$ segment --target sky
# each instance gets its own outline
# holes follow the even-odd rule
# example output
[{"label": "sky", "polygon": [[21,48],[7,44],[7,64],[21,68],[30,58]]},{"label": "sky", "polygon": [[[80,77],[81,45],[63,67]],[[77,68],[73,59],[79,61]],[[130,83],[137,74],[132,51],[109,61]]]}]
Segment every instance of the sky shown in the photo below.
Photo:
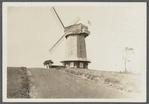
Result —
[{"label": "sky", "polygon": [[[71,23],[75,18],[79,16],[81,20],[77,23],[82,23],[86,25],[90,31],[90,35],[86,39],[86,44],[87,58],[91,60],[91,62],[89,65],[89,69],[103,70],[110,71],[125,71],[124,56],[124,51],[126,47],[135,49],[134,51],[129,53],[127,57],[131,60],[127,64],[127,68],[129,71],[142,72],[146,69],[146,7],[146,3],[114,3],[114,5],[110,3],[105,3],[103,4],[97,3],[100,4],[95,6],[91,5],[90,6],[80,5],[62,6],[54,6],[65,27],[71,25]],[[51,8],[51,5],[45,7],[42,3],[36,6],[8,6],[7,9],[7,66],[13,66],[40,67],[44,67],[42,63],[46,60],[52,59],[55,64],[60,64],[60,61],[64,59],[66,40],[65,38],[59,46],[55,50],[51,55],[49,50],[58,40],[64,33],[64,29],[58,20],[54,15]],[[88,24],[88,20],[90,21],[91,25]]]}]

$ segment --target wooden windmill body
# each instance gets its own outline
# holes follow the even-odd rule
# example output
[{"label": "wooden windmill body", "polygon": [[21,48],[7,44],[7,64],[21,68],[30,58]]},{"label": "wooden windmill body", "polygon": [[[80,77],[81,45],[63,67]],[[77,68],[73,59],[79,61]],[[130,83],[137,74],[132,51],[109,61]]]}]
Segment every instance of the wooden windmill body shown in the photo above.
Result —
[{"label": "wooden windmill body", "polygon": [[88,63],[90,63],[90,62],[87,58],[86,47],[85,38],[91,33],[88,31],[88,27],[80,23],[81,24],[76,24],[66,27],[64,33],[67,40],[66,44],[65,57],[63,61],[61,61],[64,65],[65,67],[70,68],[68,67],[79,68],[88,68]]},{"label": "wooden windmill body", "polygon": [[86,47],[85,38],[91,33],[88,31],[88,27],[82,24],[83,23],[76,24],[78,21],[74,24],[66,27],[65,28],[57,13],[54,8],[53,6],[53,11],[54,9],[55,13],[60,21],[60,22],[62,25],[64,29],[64,34],[58,41],[50,50],[50,51],[53,50],[53,49],[62,39],[63,38],[65,37],[67,42],[66,43],[66,47],[64,60],[60,61],[65,67],[70,68],[86,68],[87,70],[88,66],[88,63],[91,63],[90,60],[87,59]]}]

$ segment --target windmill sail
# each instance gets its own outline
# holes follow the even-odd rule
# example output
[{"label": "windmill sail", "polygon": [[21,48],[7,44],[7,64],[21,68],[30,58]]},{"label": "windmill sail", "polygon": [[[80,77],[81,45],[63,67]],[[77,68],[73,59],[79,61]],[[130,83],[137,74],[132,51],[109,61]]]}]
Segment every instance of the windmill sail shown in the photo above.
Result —
[{"label": "windmill sail", "polygon": [[65,27],[59,16],[54,8],[55,7],[52,7],[59,20],[61,24],[63,27],[64,29]]},{"label": "windmill sail", "polygon": [[61,25],[59,20],[53,9],[51,8],[50,10],[57,24],[57,25],[61,31],[62,33],[64,30],[64,29],[62,25]]},{"label": "windmill sail", "polygon": [[80,19],[81,18],[77,17],[69,24],[72,25],[73,25],[77,23]]},{"label": "windmill sail", "polygon": [[61,44],[64,39],[64,35],[65,36],[64,34],[54,45],[49,51],[51,54],[54,52],[57,47]]},{"label": "windmill sail", "polygon": [[[49,51],[50,51],[50,53],[53,53],[54,50],[60,45],[61,42],[64,40],[65,35],[62,36]],[[60,22],[64,30],[65,29],[65,27],[54,7],[52,7],[53,10],[52,10],[52,12],[54,16],[57,21],[59,20],[60,23]],[[70,23],[73,24],[73,25],[76,24],[81,19],[79,17],[76,17],[73,21],[73,22]],[[59,19],[57,20],[57,19]],[[57,18],[56,17],[57,17]]]},{"label": "windmill sail", "polygon": [[[64,34],[55,44],[49,51],[51,52],[49,53],[53,53],[53,52],[60,44],[64,39]],[[54,7],[51,8],[53,9],[52,12],[55,18],[57,15],[56,21],[58,19],[61,24],[64,30],[65,28],[65,27],[59,16]],[[53,12],[54,10],[54,14]],[[56,16],[55,17],[55,15],[56,15]]]}]

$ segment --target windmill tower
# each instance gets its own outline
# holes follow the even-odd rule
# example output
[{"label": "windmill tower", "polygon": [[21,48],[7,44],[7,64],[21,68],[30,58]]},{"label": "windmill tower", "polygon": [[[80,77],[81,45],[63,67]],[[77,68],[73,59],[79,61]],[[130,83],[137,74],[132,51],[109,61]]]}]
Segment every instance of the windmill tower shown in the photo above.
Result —
[{"label": "windmill tower", "polygon": [[66,47],[64,60],[61,61],[65,67],[70,68],[70,67],[73,68],[88,68],[88,63],[91,63],[91,61],[87,59],[86,48],[85,38],[91,33],[88,31],[88,27],[82,24],[83,23],[76,24],[78,21],[74,24],[67,27],[64,27],[64,26],[57,13],[54,8],[52,9],[56,12],[55,13],[59,19],[64,29],[64,34],[58,41],[50,50],[51,52],[55,46],[56,48],[56,46],[62,39],[63,38],[65,37],[66,39]]}]

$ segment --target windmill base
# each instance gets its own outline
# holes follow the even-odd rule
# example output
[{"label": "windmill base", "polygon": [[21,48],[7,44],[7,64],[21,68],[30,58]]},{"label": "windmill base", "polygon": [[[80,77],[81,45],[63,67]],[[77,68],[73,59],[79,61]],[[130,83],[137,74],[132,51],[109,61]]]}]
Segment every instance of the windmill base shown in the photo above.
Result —
[{"label": "windmill base", "polygon": [[88,69],[88,62],[86,61],[64,61],[62,62],[65,67],[68,68],[79,68]]}]

